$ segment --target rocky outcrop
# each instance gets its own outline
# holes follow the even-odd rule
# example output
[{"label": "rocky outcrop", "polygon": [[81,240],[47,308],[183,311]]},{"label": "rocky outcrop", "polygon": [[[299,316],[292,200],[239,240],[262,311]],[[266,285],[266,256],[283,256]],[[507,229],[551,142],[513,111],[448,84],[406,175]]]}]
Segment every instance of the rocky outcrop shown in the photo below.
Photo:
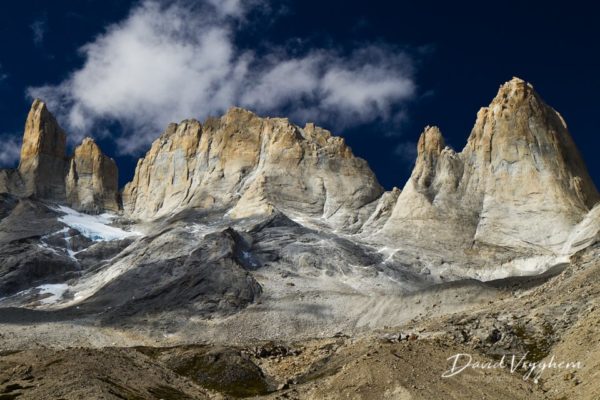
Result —
[{"label": "rocky outcrop", "polygon": [[[146,156],[138,161],[135,174],[132,182],[128,183],[123,192],[123,203],[125,211],[140,217],[150,216],[160,213],[165,214],[165,210],[172,210],[176,208],[190,196],[190,189],[193,183],[193,174],[198,161],[196,156],[202,129],[199,122],[192,120],[187,120],[179,124],[170,124],[165,131],[152,145]],[[211,196],[207,195],[205,201],[208,206],[212,203]]]},{"label": "rocky outcrop", "polygon": [[80,211],[96,213],[106,210],[119,211],[118,194],[118,170],[114,161],[103,154],[95,142],[87,137],[76,149],[73,156],[69,158],[66,153],[67,136],[43,102],[36,99],[33,103],[26,122],[19,166],[17,170],[0,170],[0,193],[8,193],[21,197],[33,197],[39,199],[68,205]]},{"label": "rocky outcrop", "polygon": [[64,179],[67,164],[66,155],[66,135],[46,106],[42,101],[36,99],[33,103],[26,122],[18,170],[24,184],[22,196],[34,196],[44,199],[60,201],[64,201],[66,197]]},{"label": "rocky outcrop", "polygon": [[585,248],[590,247],[600,242],[600,204],[597,204],[585,217],[571,232],[562,250],[563,255],[569,256]]},{"label": "rocky outcrop", "polygon": [[[124,217],[147,222],[177,220],[200,214],[222,219],[228,224],[236,224],[235,220],[281,214],[300,223],[334,232],[355,233],[386,255],[385,259],[426,272],[443,265],[452,270],[467,265],[498,265],[533,256],[554,257],[580,241],[580,236],[569,236],[598,200],[599,196],[563,120],[557,112],[543,102],[530,84],[516,78],[502,86],[490,106],[481,109],[465,148],[459,153],[447,147],[439,127],[427,127],[419,140],[416,164],[410,179],[402,190],[396,189],[385,193],[365,161],[356,157],[342,139],[313,124],[301,128],[282,118],[263,118],[241,108],[233,108],[220,118],[210,118],[203,124],[193,119],[169,125],[137,165],[134,177],[122,193]],[[21,163],[18,170],[0,172],[0,191],[61,203],[89,213],[119,210],[117,167],[90,138],[83,141],[70,159],[65,156],[65,135],[43,103],[36,100],[27,121]],[[596,214],[590,214],[589,221],[579,226],[585,237],[595,229]]]},{"label": "rocky outcrop", "polygon": [[21,177],[16,169],[0,169],[0,193],[13,193],[17,192],[22,185]]},{"label": "rocky outcrop", "polygon": [[178,125],[170,125],[143,159],[138,162],[134,179],[125,187],[123,201],[125,212],[140,219],[160,217],[185,208],[222,209],[232,218],[241,218],[257,214],[267,214],[276,209],[311,217],[322,217],[350,229],[357,229],[363,222],[357,210],[377,199],[384,192],[366,162],[354,156],[342,138],[332,136],[329,132],[310,124],[303,128],[291,124],[286,118],[261,118],[246,110],[234,108],[219,119],[210,119],[203,125],[196,121],[184,121]]},{"label": "rocky outcrop", "polygon": [[83,211],[95,213],[104,210],[119,211],[118,196],[118,170],[114,160],[104,155],[96,143],[91,138],[87,138],[75,149],[74,154],[70,160],[68,173],[66,177],[66,188],[67,202],[74,208]]},{"label": "rocky outcrop", "polygon": [[443,252],[466,255],[498,247],[524,253],[559,252],[574,227],[600,198],[561,116],[542,101],[531,85],[520,79],[515,78],[502,86],[490,106],[480,110],[464,151],[457,153],[445,146],[438,128],[427,128],[419,141],[416,166],[383,230],[385,236],[397,238]]},{"label": "rocky outcrop", "polygon": [[385,192],[377,202],[374,210],[370,215],[364,224],[361,229],[364,232],[368,232],[380,229],[384,226],[385,222],[389,219],[401,193],[401,189],[395,187],[390,191]]}]

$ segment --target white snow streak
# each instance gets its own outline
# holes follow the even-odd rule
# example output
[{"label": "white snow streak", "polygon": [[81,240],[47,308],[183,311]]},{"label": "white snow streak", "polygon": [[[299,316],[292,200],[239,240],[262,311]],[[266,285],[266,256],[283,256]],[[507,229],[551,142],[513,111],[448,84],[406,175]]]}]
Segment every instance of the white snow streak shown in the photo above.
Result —
[{"label": "white snow streak", "polygon": [[65,214],[58,220],[81,233],[81,234],[94,241],[107,241],[120,240],[132,236],[141,236],[140,232],[132,231],[129,232],[109,225],[115,216],[107,213],[99,215],[89,215],[81,213],[67,207],[61,206],[57,210]]}]

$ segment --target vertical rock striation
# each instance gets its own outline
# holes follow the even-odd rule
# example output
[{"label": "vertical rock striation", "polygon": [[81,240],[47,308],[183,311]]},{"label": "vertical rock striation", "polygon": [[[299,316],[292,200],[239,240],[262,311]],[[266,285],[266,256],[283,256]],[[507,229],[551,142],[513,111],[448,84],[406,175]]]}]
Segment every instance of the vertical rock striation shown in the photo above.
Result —
[{"label": "vertical rock striation", "polygon": [[363,221],[358,209],[377,200],[383,191],[366,162],[354,156],[342,138],[332,136],[329,132],[310,124],[302,129],[281,118],[261,118],[246,110],[234,108],[219,119],[211,118],[203,125],[196,121],[185,121],[178,125],[169,126],[137,166],[133,181],[124,188],[123,201],[125,212],[137,218],[156,218],[188,207],[223,209],[231,218],[242,218],[257,214],[269,213],[276,209],[312,217],[322,217],[348,229],[358,229]]},{"label": "vertical rock striation", "polygon": [[97,213],[104,210],[113,211],[119,211],[118,196],[118,170],[114,160],[104,155],[96,143],[90,138],[86,138],[75,150],[70,160],[68,173],[66,177],[66,186],[67,202],[74,208],[86,212]]},{"label": "vertical rock striation", "polygon": [[490,106],[481,109],[465,148],[459,154],[446,146],[438,128],[426,128],[419,141],[416,166],[382,232],[384,236],[392,237],[440,251],[455,252],[457,248],[466,254],[496,247],[509,248],[518,252],[556,252],[561,249],[574,226],[579,223],[600,198],[561,116],[542,101],[531,85],[520,79],[515,78],[502,86]]},{"label": "vertical rock striation", "polygon": [[118,171],[115,162],[103,154],[100,149],[92,139],[85,139],[81,145],[77,147],[72,157],[66,157],[67,136],[43,102],[37,98],[33,103],[26,121],[19,165],[17,170],[0,170],[0,193],[9,193],[21,197],[32,197],[42,200],[65,204],[81,211],[96,213],[106,210],[119,211],[118,196]]},{"label": "vertical rock striation", "polygon": [[36,99],[33,103],[26,122],[18,170],[24,184],[23,191],[23,196],[31,196],[56,201],[65,201],[66,197],[64,179],[67,165],[66,148],[66,135],[42,101]]}]

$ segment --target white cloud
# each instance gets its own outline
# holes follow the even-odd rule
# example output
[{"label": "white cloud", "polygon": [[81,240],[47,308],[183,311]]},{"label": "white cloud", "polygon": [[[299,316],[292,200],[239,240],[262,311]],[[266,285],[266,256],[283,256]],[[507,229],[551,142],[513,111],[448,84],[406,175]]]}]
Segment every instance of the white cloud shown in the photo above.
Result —
[{"label": "white cloud", "polygon": [[399,119],[392,115],[392,106],[398,104],[411,98],[416,90],[411,75],[411,60],[403,53],[395,53],[390,49],[374,46],[369,46],[355,51],[348,56],[343,56],[334,51],[314,50],[304,57],[285,60],[275,59],[269,67],[260,69],[253,84],[248,86],[241,100],[241,104],[266,112],[283,108],[289,111],[291,116],[301,120],[327,121],[339,128],[371,121],[378,118],[385,119]]},{"label": "white cloud", "polygon": [[38,46],[42,44],[46,33],[47,27],[47,22],[45,17],[34,21],[30,26],[32,32],[34,45]]},{"label": "white cloud", "polygon": [[245,7],[241,0],[207,0],[208,3],[211,4],[220,16],[230,16],[239,17],[243,16],[245,11]]},{"label": "white cloud", "polygon": [[345,55],[336,50],[311,49],[300,56],[291,56],[283,49],[275,49],[269,54],[260,54],[253,49],[236,48],[234,37],[244,26],[244,17],[261,0],[206,0],[200,5],[182,1],[169,4],[147,0],[136,7],[124,21],[108,27],[106,31],[81,49],[86,63],[60,84],[29,88],[29,95],[46,100],[75,140],[98,129],[105,122],[117,121],[123,125],[125,133],[116,140],[122,153],[133,154],[145,148],[169,122],[190,118],[202,119],[209,115],[217,115],[234,105],[246,107],[264,114],[287,114],[300,123],[310,120],[337,128],[355,125],[379,119],[395,121],[402,105],[413,96],[415,89],[411,71],[411,60],[405,53],[382,46],[365,46]]},{"label": "white cloud", "polygon": [[417,150],[417,143],[413,142],[405,142],[400,144],[395,148],[395,153],[400,159],[403,162],[407,165],[413,166],[415,164],[418,151]]},{"label": "white cloud", "polygon": [[14,136],[5,134],[0,136],[0,167],[5,168],[10,168],[14,167],[19,159],[20,153],[21,144],[21,140]]}]

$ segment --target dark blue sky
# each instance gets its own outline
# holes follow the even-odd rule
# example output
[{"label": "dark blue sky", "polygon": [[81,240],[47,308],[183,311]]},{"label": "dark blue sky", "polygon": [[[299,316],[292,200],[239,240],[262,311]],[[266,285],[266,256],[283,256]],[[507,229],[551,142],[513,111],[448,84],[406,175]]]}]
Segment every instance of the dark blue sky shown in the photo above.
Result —
[{"label": "dark blue sky", "polygon": [[[406,72],[417,88],[411,96],[389,104],[388,111],[403,118],[372,116],[351,124],[342,124],[323,113],[318,116],[316,122],[344,136],[356,154],[367,159],[385,187],[403,186],[411,171],[410,152],[405,148],[414,146],[424,125],[439,125],[449,144],[461,150],[473,125],[477,110],[491,101],[501,83],[515,75],[531,82],[546,101],[564,116],[594,178],[600,180],[599,136],[597,132],[597,111],[600,107],[600,41],[599,6],[573,2],[479,2],[458,4],[454,2],[409,2],[334,0],[325,1],[291,0],[284,2],[271,2],[272,10],[266,11],[261,5],[248,13],[235,31],[234,43],[237,48],[253,50],[258,58],[286,51],[288,57],[318,49],[334,52],[342,61],[358,49],[373,45],[397,53],[401,52],[410,58],[410,71]],[[116,22],[123,21],[139,3],[115,0],[49,1],[19,1],[0,4],[0,78],[0,130],[3,140],[21,133],[30,102],[26,94],[27,88],[64,82],[85,63],[87,57],[79,49]],[[120,163],[123,184],[131,175],[136,158],[119,152],[117,137],[133,127],[110,118],[101,124],[92,125],[86,134],[96,135],[105,151]],[[283,105],[275,114],[282,114],[296,106],[294,102]],[[160,129],[150,135],[159,136]],[[68,126],[58,115],[62,125]]]}]

